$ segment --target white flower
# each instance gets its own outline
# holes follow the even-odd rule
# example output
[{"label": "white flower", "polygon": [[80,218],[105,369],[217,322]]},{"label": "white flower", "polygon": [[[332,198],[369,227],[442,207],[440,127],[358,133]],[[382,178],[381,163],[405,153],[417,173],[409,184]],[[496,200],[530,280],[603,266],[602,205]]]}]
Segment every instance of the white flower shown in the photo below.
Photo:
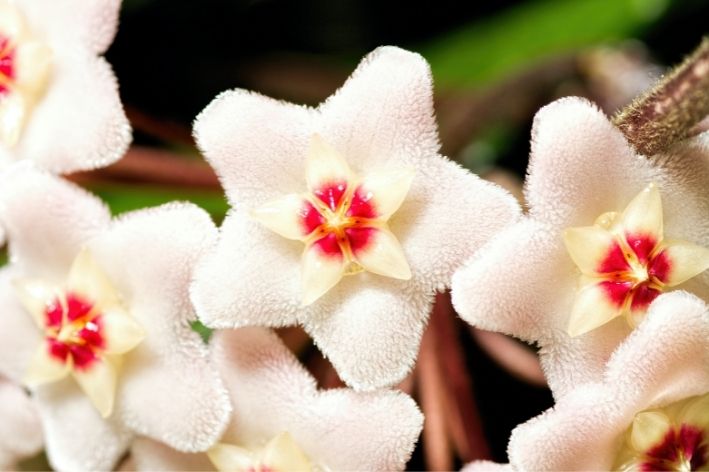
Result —
[{"label": "white flower", "polygon": [[217,362],[231,395],[234,411],[232,424],[218,444],[205,454],[181,454],[153,441],[138,439],[132,450],[132,460],[138,470],[203,470],[207,469],[232,470],[403,470],[422,428],[423,417],[412,399],[400,392],[386,391],[359,393],[349,389],[318,390],[314,379],[273,332],[262,328],[244,328],[236,330],[220,331],[215,334]]},{"label": "white flower", "polygon": [[32,159],[40,166],[53,172],[65,173],[108,165],[121,157],[129,144],[131,132],[119,98],[116,80],[109,64],[101,57],[112,41],[117,27],[120,0],[0,0],[0,167],[20,159]]},{"label": "white flower", "polygon": [[706,304],[691,294],[680,291],[660,296],[650,307],[646,320],[620,345],[605,367],[603,381],[582,385],[557,401],[555,407],[514,429],[508,449],[511,465],[517,470],[705,470],[709,462],[709,333],[709,315]]},{"label": "white flower", "polygon": [[0,299],[3,309],[0,319],[0,372],[31,387],[40,412],[50,462],[59,469],[109,469],[119,459],[134,434],[152,437],[185,451],[205,450],[213,444],[226,426],[230,409],[226,392],[199,336],[189,327],[195,316],[188,298],[188,288],[195,262],[216,239],[216,229],[204,211],[188,204],[176,204],[130,213],[112,222],[107,208],[96,198],[70,183],[23,165],[5,171],[0,188],[0,218],[9,235],[11,263],[0,271]]},{"label": "white flower", "polygon": [[396,383],[404,377],[414,363],[434,292],[449,285],[452,272],[485,241],[518,216],[518,208],[512,197],[494,185],[484,182],[438,154],[439,145],[433,113],[431,73],[421,56],[393,47],[382,47],[366,57],[344,86],[316,109],[284,103],[242,90],[227,91],[215,99],[196,119],[195,136],[200,148],[218,173],[234,209],[225,220],[218,245],[200,264],[191,293],[201,320],[211,327],[230,328],[252,325],[280,326],[302,324],[333,364],[344,381],[358,389],[372,389]]},{"label": "white flower", "polygon": [[5,378],[0,376],[0,470],[13,470],[18,460],[29,457],[39,452],[43,445],[43,439],[39,417],[35,405],[22,388]]},{"label": "white flower", "polygon": [[709,147],[699,138],[676,147],[666,155],[648,158],[635,154],[620,132],[592,104],[577,98],[566,98],[548,105],[537,113],[532,134],[532,149],[525,192],[530,214],[483,247],[453,278],[453,300],[457,311],[470,323],[484,329],[503,332],[540,344],[543,367],[557,399],[580,383],[601,380],[608,356],[643,318],[651,301],[661,293],[683,288],[709,300],[709,273],[701,273],[709,264],[709,203],[706,187],[709,182]]}]

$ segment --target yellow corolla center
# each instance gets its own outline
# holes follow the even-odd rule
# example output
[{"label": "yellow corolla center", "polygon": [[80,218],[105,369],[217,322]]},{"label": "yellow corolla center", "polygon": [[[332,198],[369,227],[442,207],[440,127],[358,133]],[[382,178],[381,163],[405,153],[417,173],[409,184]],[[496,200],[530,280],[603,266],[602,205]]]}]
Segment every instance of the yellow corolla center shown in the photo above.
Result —
[{"label": "yellow corolla center", "polygon": [[33,34],[26,24],[24,17],[14,3],[6,0],[0,0],[0,142],[9,147],[14,146],[18,141],[32,109],[39,101],[44,93],[50,74],[52,53],[50,48]]},{"label": "yellow corolla center", "polygon": [[657,409],[647,410],[636,414],[631,425],[619,439],[620,445],[614,464],[613,470],[649,470],[686,471],[709,470],[709,394],[690,398]]},{"label": "yellow corolla center", "polygon": [[402,205],[410,189],[414,175],[411,169],[388,169],[372,173],[361,179],[354,174],[343,157],[316,135],[312,139],[306,162],[306,181],[308,192],[301,194],[290,194],[263,205],[251,212],[252,216],[267,228],[289,239],[302,241],[305,245],[302,260],[302,278],[303,302],[306,306],[318,299],[339,282],[343,276],[357,273],[365,270],[375,274],[405,280],[411,278],[411,272],[401,245],[388,226],[389,219]]},{"label": "yellow corolla center", "polygon": [[665,290],[680,284],[709,268],[709,250],[685,241],[664,238],[662,202],[659,191],[655,184],[650,184],[631,201],[622,213],[608,212],[599,216],[593,226],[568,228],[564,233],[564,241],[569,254],[581,273],[579,288],[575,298],[569,322],[568,331],[571,336],[578,336],[601,326],[620,316],[624,316],[631,326],[636,326],[642,319],[650,303]]},{"label": "yellow corolla center", "polygon": [[102,416],[107,417],[113,410],[117,377],[122,355],[136,347],[144,337],[143,329],[127,312],[110,282],[88,251],[84,250],[76,258],[70,270],[66,284],[59,286],[34,279],[18,279],[15,284],[19,298],[43,334],[43,340],[29,366],[24,381],[27,386],[31,388],[72,376]]},{"label": "yellow corolla center", "polygon": [[258,472],[309,472],[315,469],[309,459],[295,442],[289,433],[283,432],[273,438],[264,447],[252,450],[225,443],[219,443],[207,451],[207,455],[218,471]]}]

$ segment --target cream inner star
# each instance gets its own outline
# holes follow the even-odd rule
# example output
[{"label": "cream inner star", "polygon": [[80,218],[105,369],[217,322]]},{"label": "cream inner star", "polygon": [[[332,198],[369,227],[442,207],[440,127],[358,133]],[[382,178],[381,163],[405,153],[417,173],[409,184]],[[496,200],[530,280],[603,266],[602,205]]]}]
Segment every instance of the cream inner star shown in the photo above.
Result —
[{"label": "cream inner star", "polygon": [[14,4],[6,0],[0,0],[0,142],[9,147],[16,145],[32,109],[39,101],[44,93],[50,74],[52,53],[49,47],[34,35],[28,28],[22,14]]},{"label": "cream inner star", "polygon": [[709,394],[686,399],[658,409],[648,410],[636,414],[632,424],[620,439],[621,445],[612,470],[649,470],[684,471],[707,470],[709,466]]},{"label": "cream inner star", "polygon": [[144,337],[143,329],[125,310],[115,290],[108,279],[95,262],[88,251],[84,250],[79,254],[71,268],[66,284],[59,286],[34,279],[18,279],[15,284],[19,298],[34,319],[43,336],[43,340],[29,366],[24,381],[29,388],[60,380],[70,375],[74,378],[103,417],[109,416],[113,410],[118,370],[122,355],[136,347]]},{"label": "cream inner star", "polygon": [[308,458],[295,442],[289,433],[283,432],[271,439],[263,448],[252,450],[225,443],[219,443],[211,448],[207,453],[208,457],[219,471],[258,472],[309,472],[316,469]]},{"label": "cream inner star", "polygon": [[343,276],[357,273],[365,270],[379,275],[406,280],[412,275],[400,243],[388,228],[387,221],[399,209],[409,191],[414,175],[411,169],[400,169],[371,173],[362,179],[356,176],[340,154],[316,135],[312,139],[306,162],[306,180],[308,192],[301,194],[289,194],[250,212],[255,219],[271,230],[289,239],[301,240],[305,245],[302,261],[303,304],[307,305],[318,299],[339,282]]},{"label": "cream inner star", "polygon": [[620,316],[625,316],[630,326],[636,326],[644,316],[649,305],[660,293],[680,284],[709,268],[709,250],[685,241],[664,239],[662,204],[659,191],[655,185],[651,184],[636,196],[621,213],[611,212],[600,215],[593,226],[569,228],[564,233],[564,242],[571,258],[581,272],[580,285],[571,313],[568,330],[571,336],[577,336],[592,330]]}]

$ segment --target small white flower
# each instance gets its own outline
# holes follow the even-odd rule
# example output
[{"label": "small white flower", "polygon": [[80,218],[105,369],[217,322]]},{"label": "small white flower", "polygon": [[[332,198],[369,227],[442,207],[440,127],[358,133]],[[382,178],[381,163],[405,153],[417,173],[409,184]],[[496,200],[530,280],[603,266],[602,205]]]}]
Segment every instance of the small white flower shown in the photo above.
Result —
[{"label": "small white flower", "polygon": [[195,262],[216,239],[216,229],[204,211],[188,204],[174,204],[127,214],[113,222],[104,203],[78,187],[22,164],[5,171],[0,189],[0,218],[8,234],[11,263],[0,271],[0,301],[4,309],[0,321],[0,372],[32,389],[38,405],[50,462],[59,469],[103,470],[113,467],[135,434],[149,436],[186,451],[206,450],[218,439],[227,423],[230,409],[227,394],[200,337],[189,327],[195,316],[187,293]]},{"label": "small white flower", "polygon": [[119,159],[125,152],[130,140],[131,132],[120,101],[116,80],[109,64],[101,56],[113,40],[118,22],[120,0],[0,0],[0,167],[20,159],[32,159],[40,166],[53,172],[62,173],[105,166]]},{"label": "small white flower", "polygon": [[553,408],[513,430],[508,450],[511,464],[516,470],[705,470],[709,462],[709,333],[709,315],[706,304],[691,294],[679,291],[661,296],[651,305],[646,320],[618,347],[605,367],[603,381],[582,385],[557,401]]},{"label": "small white flower", "polygon": [[19,386],[0,375],[0,439],[0,470],[14,470],[17,461],[31,456],[39,452],[43,445],[43,438],[40,421],[35,405],[24,390]]},{"label": "small white flower", "polygon": [[540,345],[544,370],[557,399],[580,383],[600,380],[609,355],[644,317],[649,305],[661,293],[683,288],[709,300],[709,274],[703,272],[709,265],[709,201],[706,189],[709,182],[709,147],[699,138],[677,146],[666,155],[647,158],[636,154],[622,135],[595,106],[580,98],[564,98],[543,108],[535,118],[532,136],[532,149],[525,192],[530,214],[504,231],[483,248],[453,277],[453,300],[457,311],[470,323],[484,329],[503,332]]},{"label": "small white flower", "polygon": [[236,330],[221,331],[215,334],[217,362],[231,395],[234,411],[231,425],[218,444],[205,454],[189,454],[179,453],[154,441],[138,438],[132,449],[132,460],[138,470],[245,470],[262,471],[301,470],[403,470],[422,428],[423,417],[412,399],[400,392],[386,391],[359,393],[349,389],[318,390],[314,379],[273,332],[262,328],[243,328]]},{"label": "small white flower", "polygon": [[195,136],[200,148],[218,173],[234,209],[225,220],[218,245],[201,263],[191,292],[201,320],[211,327],[230,328],[252,325],[280,326],[302,324],[333,364],[344,381],[358,389],[372,389],[396,383],[404,377],[414,363],[434,292],[448,286],[454,269],[483,243],[517,217],[519,210],[512,197],[494,185],[484,182],[438,154],[439,146],[434,118],[430,69],[422,56],[392,47],[382,47],[367,56],[343,87],[316,109],[284,103],[242,90],[227,91],[215,99],[196,119]]}]

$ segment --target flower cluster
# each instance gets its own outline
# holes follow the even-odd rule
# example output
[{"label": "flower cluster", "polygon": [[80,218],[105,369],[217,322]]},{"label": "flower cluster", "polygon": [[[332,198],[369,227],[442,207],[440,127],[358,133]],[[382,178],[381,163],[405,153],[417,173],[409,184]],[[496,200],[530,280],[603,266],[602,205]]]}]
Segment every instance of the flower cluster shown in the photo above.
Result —
[{"label": "flower cluster", "polygon": [[[472,324],[539,344],[542,363],[557,406],[513,430],[508,450],[512,469],[530,470],[702,470],[709,461],[709,424],[706,417],[709,388],[709,331],[709,279],[705,271],[709,266],[706,184],[709,180],[709,150],[703,135],[678,144],[664,154],[648,157],[637,155],[618,130],[592,104],[572,97],[546,106],[536,116],[532,136],[532,151],[525,191],[530,212],[487,244],[453,278],[453,298],[457,311]],[[487,470],[501,465],[478,461],[467,466],[467,470]]]},{"label": "flower cluster", "polygon": [[[234,209],[219,230],[203,210],[191,204],[174,203],[113,217],[98,198],[53,174],[106,165],[123,155],[131,136],[109,67],[101,57],[115,33],[119,1],[0,0],[0,154],[4,168],[0,177],[0,222],[9,242],[9,262],[0,272],[0,365],[3,423],[18,440],[2,444],[0,460],[7,466],[45,445],[50,464],[60,470],[113,468],[127,451],[136,469],[290,470],[295,469],[404,469],[422,427],[422,415],[409,396],[386,388],[401,380],[413,366],[434,293],[449,286],[453,272],[484,243],[520,215],[515,199],[498,187],[485,182],[440,155],[433,110],[431,73],[422,57],[394,47],[380,48],[366,58],[341,90],[316,109],[286,104],[239,89],[223,93],[198,116],[195,126],[196,141],[221,178]],[[276,327],[302,323],[351,388],[318,391],[315,382],[273,332],[256,326]],[[198,320],[218,330],[207,343],[191,327]]]},{"label": "flower cluster", "polygon": [[[392,388],[412,371],[436,292],[451,288],[456,310],[471,324],[537,343],[557,406],[517,428],[510,439],[510,467],[523,470],[559,469],[692,470],[709,467],[709,196],[709,147],[705,135],[683,141],[661,155],[641,157],[596,106],[577,98],[564,98],[543,108],[535,119],[526,189],[527,214],[504,189],[484,181],[439,153],[430,68],[420,55],[394,47],[382,47],[369,54],[340,89],[316,108],[291,104],[237,88],[220,94],[195,118],[194,137],[199,148],[218,175],[232,209],[219,228],[199,206],[181,201],[113,216],[100,199],[58,174],[110,165],[126,152],[131,135],[110,66],[101,57],[115,36],[120,0],[0,0],[0,227],[8,243],[8,261],[0,270],[0,466],[2,470],[45,447],[51,467],[61,470],[297,470],[404,470],[425,421],[413,398]],[[301,325],[346,385],[323,390],[273,329]],[[506,468],[501,464],[473,463],[468,469]],[[195,329],[199,323],[214,331],[204,338]]]}]

